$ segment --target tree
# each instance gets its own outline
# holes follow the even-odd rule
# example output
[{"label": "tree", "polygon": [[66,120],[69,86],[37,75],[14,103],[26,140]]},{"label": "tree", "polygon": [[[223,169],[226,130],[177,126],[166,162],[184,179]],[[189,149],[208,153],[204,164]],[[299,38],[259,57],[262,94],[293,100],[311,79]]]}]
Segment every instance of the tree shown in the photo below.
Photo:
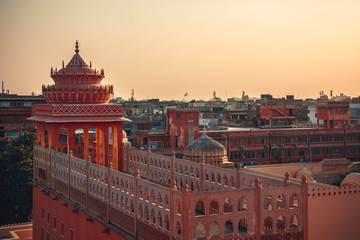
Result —
[{"label": "tree", "polygon": [[31,221],[32,217],[32,186],[31,186],[33,171],[33,144],[36,138],[36,134],[32,132],[24,132],[22,135],[14,139],[7,139],[0,141],[0,191],[1,195],[0,200],[0,225],[3,224],[26,222]]}]

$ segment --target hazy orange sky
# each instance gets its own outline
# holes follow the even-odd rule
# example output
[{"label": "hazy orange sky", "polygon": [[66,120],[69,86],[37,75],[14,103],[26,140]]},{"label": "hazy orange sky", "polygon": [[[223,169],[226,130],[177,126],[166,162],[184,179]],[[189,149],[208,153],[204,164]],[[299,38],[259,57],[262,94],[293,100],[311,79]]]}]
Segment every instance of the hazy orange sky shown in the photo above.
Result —
[{"label": "hazy orange sky", "polygon": [[80,54],[88,64],[91,60],[95,68],[105,68],[104,84],[114,84],[115,95],[128,99],[133,88],[137,99],[151,98],[170,99],[180,99],[189,91],[188,99],[210,99],[214,89],[219,97],[240,97],[243,91],[253,97],[259,97],[261,93],[272,93],[275,97],[293,94],[297,97],[317,97],[321,89],[327,94],[333,89],[335,95],[342,92],[352,96],[360,96],[360,1],[335,0],[285,1],[203,0],[159,1],[155,0],[73,1],[28,1],[0,0],[0,61],[1,79],[10,93],[28,94],[32,92],[41,93],[41,84],[54,84],[49,75],[51,66],[61,68],[62,59],[67,63],[74,53],[75,40],[79,40]]}]

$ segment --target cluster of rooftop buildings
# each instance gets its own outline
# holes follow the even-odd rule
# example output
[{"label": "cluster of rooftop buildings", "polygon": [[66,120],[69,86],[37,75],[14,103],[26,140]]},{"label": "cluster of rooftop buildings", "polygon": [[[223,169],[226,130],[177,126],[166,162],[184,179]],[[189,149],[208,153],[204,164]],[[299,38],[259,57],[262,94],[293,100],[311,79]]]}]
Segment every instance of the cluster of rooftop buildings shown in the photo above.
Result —
[{"label": "cluster of rooftop buildings", "polygon": [[[75,54],[68,64],[58,71],[50,71],[55,84],[43,88],[44,99],[27,104],[43,103],[32,106],[32,114],[28,119],[36,122],[25,127],[20,126],[16,136],[24,129],[36,129],[37,140],[34,146],[34,176],[33,181],[34,211],[33,239],[256,239],[357,239],[360,233],[357,227],[359,220],[360,174],[352,173],[344,179],[339,187],[329,185],[331,178],[346,170],[358,168],[360,157],[360,130],[356,122],[351,122],[351,105],[360,102],[342,95],[328,98],[322,92],[317,100],[295,100],[293,96],[275,100],[271,95],[264,95],[258,100],[250,100],[244,93],[242,98],[223,101],[215,96],[211,101],[163,102],[158,100],[134,101],[110,100],[113,90],[112,86],[100,85],[105,72],[98,73],[80,57],[77,42]],[[2,97],[2,109],[10,116],[13,108],[7,106],[11,98]],[[12,130],[5,129],[6,123],[2,128],[4,137]],[[9,117],[8,121],[17,124],[16,119]],[[312,113],[308,106],[312,106],[316,109]]]}]

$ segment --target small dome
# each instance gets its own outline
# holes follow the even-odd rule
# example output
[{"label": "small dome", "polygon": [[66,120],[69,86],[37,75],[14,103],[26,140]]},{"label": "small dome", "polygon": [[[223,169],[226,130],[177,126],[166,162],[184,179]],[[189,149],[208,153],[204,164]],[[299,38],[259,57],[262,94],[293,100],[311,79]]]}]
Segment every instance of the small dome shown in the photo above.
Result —
[{"label": "small dome", "polygon": [[312,181],[313,180],[313,176],[312,172],[308,170],[305,167],[301,169],[296,172],[296,178],[300,178],[301,179],[303,175],[306,177],[307,177],[307,179]]},{"label": "small dome", "polygon": [[187,146],[184,150],[183,154],[184,158],[196,162],[200,162],[204,156],[204,163],[217,166],[221,166],[234,165],[230,162],[228,162],[227,153],[226,149],[223,145],[216,141],[211,138],[204,133],[202,136],[192,143]]},{"label": "small dome", "polygon": [[210,137],[205,133],[195,141],[187,146],[184,150],[184,156],[198,157],[215,156],[226,156],[226,148],[221,144]]},{"label": "small dome", "polygon": [[350,173],[350,175],[349,173],[341,183],[341,186],[354,186],[352,187],[360,186],[360,173]]}]

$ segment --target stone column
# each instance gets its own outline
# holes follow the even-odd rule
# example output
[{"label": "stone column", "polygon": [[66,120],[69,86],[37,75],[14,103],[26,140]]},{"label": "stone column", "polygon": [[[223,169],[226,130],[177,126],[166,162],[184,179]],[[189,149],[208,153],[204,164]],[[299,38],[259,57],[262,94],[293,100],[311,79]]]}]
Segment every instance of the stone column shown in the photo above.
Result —
[{"label": "stone column", "polygon": [[103,155],[104,166],[107,167],[109,162],[109,127],[107,126],[103,128],[103,152],[102,157]]},{"label": "stone column", "polygon": [[103,139],[104,139],[103,135],[103,131],[99,126],[97,127],[96,128],[96,151],[97,159],[96,164],[104,166],[103,152]]},{"label": "stone column", "polygon": [[113,169],[118,170],[119,166],[118,165],[119,158],[118,160],[118,150],[119,146],[118,141],[119,136],[118,127],[115,125],[113,125],[111,126],[112,130],[112,135],[113,133],[112,140],[112,156],[111,160],[113,164]]},{"label": "stone column", "polygon": [[87,160],[88,159],[89,151],[89,126],[85,126],[83,127],[84,135],[84,160]]}]

